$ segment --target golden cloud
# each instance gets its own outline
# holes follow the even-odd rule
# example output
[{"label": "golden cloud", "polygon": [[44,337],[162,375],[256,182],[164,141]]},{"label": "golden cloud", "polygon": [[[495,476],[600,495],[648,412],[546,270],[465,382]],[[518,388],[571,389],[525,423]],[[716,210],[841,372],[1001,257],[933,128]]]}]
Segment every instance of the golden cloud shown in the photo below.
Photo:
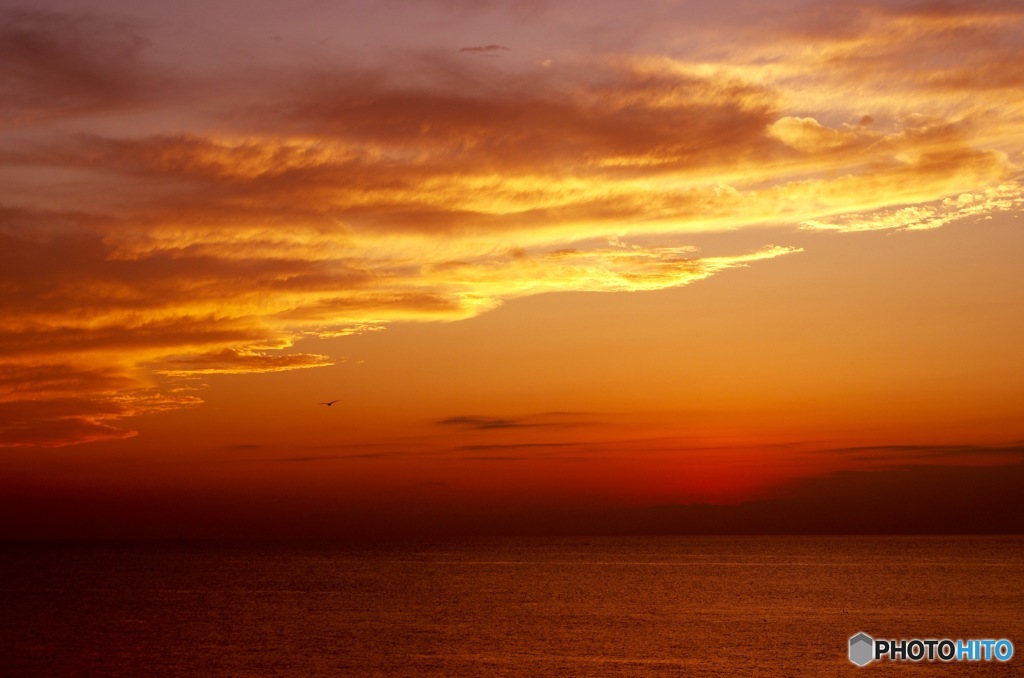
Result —
[{"label": "golden cloud", "polygon": [[331,364],[331,356],[285,351],[299,341],[378,330],[391,322],[467,319],[517,297],[560,291],[638,291],[680,286],[733,268],[799,251],[794,247],[760,242],[743,251],[708,257],[679,242],[692,234],[782,225],[815,230],[924,229],[1024,205],[1019,175],[1024,123],[1019,64],[1024,13],[1015,6],[901,10],[858,4],[838,24],[824,14],[807,14],[776,30],[748,34],[729,55],[620,54],[555,63],[524,73],[485,59],[448,58],[432,61],[437,72],[395,67],[393,73],[321,68],[224,83],[235,100],[214,100],[203,123],[154,133],[101,134],[88,116],[119,116],[130,103],[171,119],[177,110],[167,88],[187,88],[186,76],[162,77],[142,59],[146,42],[130,27],[89,17],[22,12],[0,32],[0,66],[6,71],[0,117],[19,126],[0,135],[0,173],[17,179],[17,189],[0,190],[0,293],[3,297],[0,444],[60,444],[127,435],[116,423],[125,417],[196,402],[175,389],[176,380],[194,375],[298,369]]}]

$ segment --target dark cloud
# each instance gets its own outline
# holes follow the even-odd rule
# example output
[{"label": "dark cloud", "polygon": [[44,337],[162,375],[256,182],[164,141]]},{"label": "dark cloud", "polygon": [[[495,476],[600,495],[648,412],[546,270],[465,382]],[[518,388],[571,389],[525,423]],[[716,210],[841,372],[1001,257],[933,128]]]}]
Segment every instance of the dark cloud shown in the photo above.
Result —
[{"label": "dark cloud", "polygon": [[1005,455],[1016,456],[1024,455],[1024,444],[1012,443],[1001,445],[888,445],[849,447],[827,449],[820,452],[844,455],[864,459],[883,459],[907,461],[918,459],[943,458],[963,458],[967,459],[980,456],[1001,456]]},{"label": "dark cloud", "polygon": [[59,417],[44,418],[34,414],[28,419],[12,419],[6,409],[0,406],[0,447],[17,447],[21,446],[42,447],[55,447],[108,440],[117,440],[131,437],[136,434],[130,430],[111,425],[101,420],[93,419],[68,413],[82,409],[78,403],[69,404],[65,401],[60,403],[67,407]]},{"label": "dark cloud", "polygon": [[391,459],[408,456],[409,452],[401,450],[387,450],[389,451],[369,452],[357,452],[349,454],[335,455],[308,455],[245,460],[247,461],[266,462],[303,463],[346,460]]},{"label": "dark cloud", "polygon": [[42,120],[104,110],[124,109],[142,102],[148,85],[139,64],[139,55],[147,41],[129,24],[84,13],[55,13],[24,9],[0,9],[0,118],[6,124],[28,124]]},{"label": "dark cloud", "polygon": [[[497,417],[473,415],[462,415],[445,418],[436,422],[438,425],[457,427],[472,430],[486,430],[528,428],[557,428],[578,426],[589,422],[582,418],[580,413],[564,412],[551,412],[517,417]],[[472,446],[459,449],[497,449],[502,446],[484,446],[476,447]]]},{"label": "dark cloud", "polygon": [[28,395],[37,396],[49,394],[76,394],[84,392],[107,391],[136,387],[138,383],[126,375],[112,369],[103,367],[85,367],[69,363],[57,363],[42,364],[0,364],[0,394],[6,396],[22,397]]},{"label": "dark cloud", "polygon": [[535,74],[527,80],[515,75],[479,83],[469,77],[470,85],[426,87],[340,73],[332,77],[323,76],[305,85],[305,95],[288,104],[255,111],[271,129],[281,130],[282,124],[300,132],[326,135],[355,144],[372,144],[400,151],[413,145],[423,151],[431,172],[463,170],[470,161],[474,170],[525,168],[563,172],[567,163],[586,173],[608,173],[596,164],[609,156],[646,159],[645,173],[673,168],[739,164],[772,146],[763,136],[764,129],[774,119],[776,103],[771,91],[751,85],[681,74],[639,72],[627,66],[611,67],[594,65],[585,73]]},{"label": "dark cloud", "polygon": [[[197,492],[190,488],[154,490],[148,486],[111,491],[109,486],[74,485],[56,493],[47,483],[12,483],[0,477],[0,528],[6,536],[38,539],[44,526],[46,536],[75,537],[199,534],[220,537],[227,535],[293,537],[309,528],[316,537],[452,535],[796,535],[1023,534],[1024,528],[1024,463],[994,466],[923,466],[867,472],[840,472],[796,482],[785,497],[730,505],[670,504],[640,508],[539,509],[510,513],[506,503],[474,511],[442,510],[396,495],[386,506],[337,493],[267,497],[266,492]],[[403,486],[400,493],[413,488],[441,487],[435,479]]]},{"label": "dark cloud", "polygon": [[[461,460],[468,461],[513,461],[536,462],[539,457],[532,455],[475,455],[460,457]],[[585,454],[578,456],[543,456],[544,462],[587,462],[593,458]]]},{"label": "dark cloud", "polygon": [[534,458],[527,456],[495,455],[489,456],[471,456],[463,457],[463,459],[470,461],[530,461]]},{"label": "dark cloud", "polygon": [[667,505],[647,508],[556,511],[535,511],[502,518],[494,517],[477,522],[477,531],[493,534],[569,535],[818,534],[1019,534],[1024,532],[1024,493],[1019,492],[1024,480],[1024,464],[992,466],[918,466],[878,471],[843,471],[794,482],[782,498],[727,505]]},{"label": "dark cloud", "polygon": [[346,459],[363,459],[386,458],[393,455],[385,453],[361,453],[363,454],[342,455],[306,456],[288,457],[270,460],[268,461],[289,462],[300,463],[330,461]]},{"label": "dark cloud", "polygon": [[132,437],[136,433],[122,426],[121,422],[128,418],[198,404],[199,398],[179,393],[162,393],[155,390],[136,387],[121,391],[100,391],[97,385],[78,389],[90,395],[77,396],[24,398],[0,402],[0,447],[11,446],[51,447]]},{"label": "dark cloud", "polygon": [[212,315],[162,319],[149,321],[126,318],[100,327],[56,327],[43,330],[26,329],[0,333],[0,340],[14,353],[27,356],[58,355],[67,351],[82,352],[97,351],[154,349],[172,353],[187,346],[258,342],[266,338],[266,332],[232,319],[219,319]]},{"label": "dark cloud", "polygon": [[135,433],[121,425],[122,420],[135,416],[197,404],[198,399],[186,394],[149,388],[134,375],[114,364],[93,365],[72,361],[69,356],[55,362],[25,363],[12,362],[9,356],[0,362],[0,446],[54,446],[130,437]]},{"label": "dark cloud", "polygon": [[451,417],[440,420],[436,423],[446,426],[453,426],[472,429],[483,430],[497,429],[518,428],[534,426],[536,424],[529,424],[514,420],[493,417],[469,416],[464,416]]},{"label": "dark cloud", "polygon": [[[60,314],[75,310],[106,315],[116,311],[157,310],[170,304],[181,305],[181,289],[188,286],[190,301],[224,298],[225,284],[238,284],[245,280],[252,289],[285,290],[290,286],[308,289],[327,282],[328,275],[309,262],[255,257],[232,259],[215,258],[198,253],[155,252],[143,257],[121,258],[111,241],[116,237],[92,232],[88,220],[77,221],[77,229],[40,239],[36,225],[58,221],[39,213],[29,214],[29,218],[1,220],[7,222],[9,234],[0,233],[0,260],[7,274],[4,284],[19,293],[8,300],[20,314]],[[345,278],[347,272],[339,271],[336,275]]]},{"label": "dark cloud", "polygon": [[469,53],[481,55],[494,55],[503,51],[510,51],[509,48],[498,44],[488,44],[490,45],[481,46],[465,47],[458,50],[461,53]]},{"label": "dark cloud", "polygon": [[472,445],[466,445],[458,447],[459,450],[472,451],[489,451],[512,450],[548,449],[552,448],[578,447],[584,444],[573,442],[571,443],[530,443],[508,444]]}]

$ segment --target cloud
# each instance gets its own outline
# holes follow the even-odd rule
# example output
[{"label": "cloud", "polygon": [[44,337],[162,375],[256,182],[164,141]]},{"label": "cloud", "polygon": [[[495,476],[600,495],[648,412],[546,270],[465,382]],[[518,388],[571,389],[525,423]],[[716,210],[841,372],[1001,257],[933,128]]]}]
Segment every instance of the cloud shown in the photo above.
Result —
[{"label": "cloud", "polygon": [[489,451],[541,449],[571,447],[578,446],[580,443],[520,443],[518,444],[502,444],[480,445],[467,445],[461,446],[457,449],[469,451]]},{"label": "cloud", "polygon": [[[585,67],[556,69],[526,75],[477,72],[472,64],[445,63],[406,82],[406,78],[383,78],[345,72],[311,78],[298,85],[302,94],[294,100],[264,103],[252,111],[264,128],[334,139],[354,157],[399,158],[412,169],[424,164],[432,169],[427,178],[436,179],[438,173],[465,173],[464,161],[472,161],[473,174],[548,169],[566,163],[597,175],[601,166],[655,165],[669,167],[732,164],[764,145],[761,133],[778,102],[773,93],[755,84],[709,78],[662,67],[654,68],[645,59],[606,59]],[[706,153],[716,147],[723,153]]]},{"label": "cloud", "polygon": [[965,193],[924,204],[845,214],[826,220],[807,220],[800,225],[808,229],[850,232],[893,229],[900,230],[925,230],[937,228],[970,217],[984,218],[996,213],[1019,210],[1024,204],[1024,189],[1017,181],[997,185],[976,193]]},{"label": "cloud", "polygon": [[489,44],[484,46],[479,46],[465,47],[458,50],[461,53],[470,53],[480,55],[495,55],[500,52],[505,51],[510,51],[509,48],[498,44]]},{"label": "cloud", "polygon": [[388,459],[403,455],[399,452],[391,452],[369,453],[370,452],[348,455],[339,455],[309,456],[291,457],[269,460],[272,461],[277,461],[301,463],[327,461],[333,461],[345,459]]},{"label": "cloud", "polygon": [[235,348],[227,348],[216,352],[194,355],[182,358],[170,358],[163,361],[156,369],[159,373],[174,376],[185,376],[211,374],[237,374],[259,372],[269,372],[325,366],[333,364],[327,356],[314,354],[294,354],[274,355],[263,351]]},{"label": "cloud", "polygon": [[536,426],[536,424],[523,423],[515,420],[492,417],[472,416],[454,416],[437,421],[440,425],[461,427],[470,429],[481,430],[516,428]]},{"label": "cloud", "polygon": [[[845,6],[838,24],[828,13],[806,12],[705,54],[640,52],[564,55],[546,69],[512,59],[463,59],[457,54],[392,58],[386,66],[282,64],[275,72],[255,66],[219,74],[224,97],[176,100],[169,92],[211,90],[178,67],[143,62],[147,38],[135,26],[94,15],[9,11],[0,33],[4,121],[13,122],[0,137],[0,282],[3,403],[63,403],[69,422],[117,394],[176,393],[180,379],[202,374],[273,371],[328,365],[338,359],[295,347],[300,342],[380,330],[392,322],[465,320],[523,296],[568,291],[627,292],[683,286],[734,269],[796,253],[800,248],[763,241],[756,228],[767,225],[820,230],[926,229],[1024,206],[1019,165],[1024,118],[1019,78],[1021,10],[1013,4],[902,8],[862,4]],[[747,229],[757,245],[709,256],[686,244],[691,235]],[[26,444],[37,427],[26,409],[0,433],[0,444]],[[95,125],[96,112],[126,124],[145,103],[147,124]],[[141,410],[113,408],[89,425],[108,426]],[[505,53],[494,44],[464,48],[468,54]],[[498,418],[453,425],[498,427]]]},{"label": "cloud", "polygon": [[[323,366],[337,361],[325,355],[303,352],[276,353],[306,336],[325,337],[380,330],[388,321],[469,318],[514,297],[564,290],[605,291],[659,289],[702,279],[722,270],[790,252],[783,247],[736,257],[696,258],[690,248],[554,250],[534,256],[524,252],[479,256],[467,261],[424,261],[414,267],[392,255],[358,258],[351,252],[337,258],[306,257],[282,247],[275,258],[262,251],[250,255],[218,256],[189,248],[125,253],[116,229],[106,238],[66,227],[75,215],[11,209],[6,217],[3,254],[10,274],[4,283],[17,292],[0,322],[0,337],[8,350],[3,363],[6,379],[23,390],[41,389],[57,377],[70,356],[81,375],[100,374],[127,393],[161,379],[165,388],[176,378],[223,373],[253,373]],[[79,380],[73,384],[85,395],[108,385]],[[27,438],[10,427],[0,440],[20,444]],[[15,399],[24,396],[12,390],[4,398]],[[83,401],[67,400],[68,408]],[[118,416],[109,412],[108,423]]]},{"label": "cloud", "polygon": [[570,535],[806,534],[811,535],[844,534],[876,535],[883,534],[1019,534],[1024,527],[1024,502],[1018,488],[1024,479],[1024,463],[990,466],[922,466],[874,471],[842,471],[795,481],[783,497],[742,503],[737,505],[673,504],[646,508],[583,510],[541,510],[485,520],[481,530],[489,534]]},{"label": "cloud", "polygon": [[1019,38],[1024,25],[1024,13],[1018,3],[921,3],[917,4],[868,2],[804,8],[775,23],[735,27],[725,55],[711,60],[679,61],[679,70],[741,78],[780,92],[789,117],[849,123],[866,115],[875,121],[877,129],[897,137],[901,128],[923,120],[957,124],[976,145],[989,144],[1002,150],[1019,150],[1022,116],[1021,69],[1016,67],[1024,56],[1024,45]]},{"label": "cloud", "polygon": [[7,124],[24,125],[50,119],[100,111],[124,109],[140,103],[146,90],[138,57],[147,41],[129,24],[84,13],[56,13],[23,9],[2,9],[0,13],[0,73],[0,119]]},{"label": "cloud", "polygon": [[1024,455],[1024,445],[1018,442],[999,445],[888,445],[849,447],[822,450],[822,452],[843,455],[869,461],[894,461],[907,463],[922,459],[932,459],[939,458],[963,460],[970,460],[977,457],[1010,458]]},{"label": "cloud", "polygon": [[20,398],[0,401],[0,441],[4,446],[21,447],[52,447],[133,437],[135,433],[118,425],[124,419],[196,405],[202,401],[197,397],[172,391],[166,392],[141,388],[113,391],[100,390],[98,386],[80,389],[89,395],[77,396]]},{"label": "cloud", "polygon": [[138,385],[130,377],[102,367],[85,367],[67,363],[54,362],[41,364],[5,364],[0,372],[0,397],[19,396],[28,394],[35,398],[76,393],[83,391],[114,391]]},{"label": "cloud", "polygon": [[[561,412],[544,413],[514,417],[502,417],[471,415],[460,415],[445,418],[437,421],[438,425],[456,427],[471,430],[489,430],[535,428],[560,428],[577,426],[588,420],[578,413]],[[458,449],[467,450],[498,449],[507,446],[465,446]]]}]

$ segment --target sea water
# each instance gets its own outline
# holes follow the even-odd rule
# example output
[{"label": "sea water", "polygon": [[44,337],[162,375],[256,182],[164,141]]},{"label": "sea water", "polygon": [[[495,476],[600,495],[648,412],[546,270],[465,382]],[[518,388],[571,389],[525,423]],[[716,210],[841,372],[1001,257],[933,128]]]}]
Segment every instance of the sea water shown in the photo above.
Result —
[{"label": "sea water", "polygon": [[[0,674],[23,676],[121,675],[304,676],[640,675],[749,676],[863,675],[876,670],[903,675],[1024,675],[1024,537],[885,537],[697,537],[515,538],[354,544],[269,542],[7,543],[0,547]],[[1009,662],[874,663],[860,669],[847,659],[849,637],[862,631],[876,638],[1008,638],[1018,651]]]}]

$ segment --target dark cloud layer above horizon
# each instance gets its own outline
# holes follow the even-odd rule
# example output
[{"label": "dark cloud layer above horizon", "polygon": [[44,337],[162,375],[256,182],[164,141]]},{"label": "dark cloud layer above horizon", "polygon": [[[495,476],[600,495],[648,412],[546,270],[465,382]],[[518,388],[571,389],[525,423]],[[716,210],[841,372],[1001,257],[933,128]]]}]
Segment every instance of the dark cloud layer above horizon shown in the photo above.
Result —
[{"label": "dark cloud layer above horizon", "polygon": [[[877,471],[842,471],[793,483],[787,497],[728,505],[698,504],[627,508],[533,510],[511,513],[482,505],[470,513],[427,508],[414,502],[379,505],[346,502],[344,498],[308,494],[300,500],[229,491],[185,497],[173,491],[135,490],[81,487],[53,497],[46,488],[12,487],[0,492],[0,532],[8,538],[175,538],[185,532],[191,538],[216,538],[224,535],[299,538],[371,538],[488,535],[756,535],[1019,534],[1024,532],[1024,497],[1019,490],[1024,482],[1024,463],[982,467],[918,466]],[[452,483],[436,480],[418,484],[426,488],[448,489]]]}]

